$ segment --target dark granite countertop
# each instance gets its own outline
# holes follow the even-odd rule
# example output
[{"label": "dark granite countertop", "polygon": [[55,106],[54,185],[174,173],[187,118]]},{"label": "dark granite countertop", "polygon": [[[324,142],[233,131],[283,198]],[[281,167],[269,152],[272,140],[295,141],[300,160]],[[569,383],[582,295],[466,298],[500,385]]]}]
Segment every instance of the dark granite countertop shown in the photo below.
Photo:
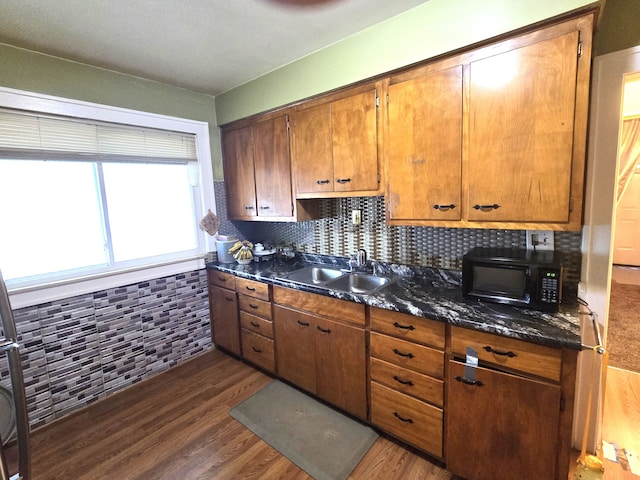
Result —
[{"label": "dark granite countertop", "polygon": [[346,267],[346,259],[305,254],[288,261],[271,260],[259,263],[253,262],[248,265],[212,263],[207,263],[206,268],[232,273],[240,277],[247,278],[364,304],[371,306],[437,320],[461,327],[522,340],[537,344],[574,350],[581,350],[581,338],[578,305],[574,295],[565,294],[559,312],[549,313],[497,304],[464,299],[461,290],[461,275],[460,271],[429,268],[417,268],[401,265],[377,264],[377,271],[394,279],[392,283],[370,295],[364,295],[341,292],[288,281],[281,276],[309,265],[320,263]]}]

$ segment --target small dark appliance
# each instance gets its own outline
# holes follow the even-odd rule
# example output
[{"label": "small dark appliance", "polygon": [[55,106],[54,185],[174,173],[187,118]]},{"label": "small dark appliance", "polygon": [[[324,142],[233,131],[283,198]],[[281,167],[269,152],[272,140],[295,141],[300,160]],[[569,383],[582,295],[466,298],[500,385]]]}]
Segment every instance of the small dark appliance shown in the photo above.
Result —
[{"label": "small dark appliance", "polygon": [[521,249],[491,248],[476,247],[464,255],[462,265],[462,288],[464,297],[528,308],[549,312],[556,312],[561,301],[563,268],[554,251],[537,251]]}]

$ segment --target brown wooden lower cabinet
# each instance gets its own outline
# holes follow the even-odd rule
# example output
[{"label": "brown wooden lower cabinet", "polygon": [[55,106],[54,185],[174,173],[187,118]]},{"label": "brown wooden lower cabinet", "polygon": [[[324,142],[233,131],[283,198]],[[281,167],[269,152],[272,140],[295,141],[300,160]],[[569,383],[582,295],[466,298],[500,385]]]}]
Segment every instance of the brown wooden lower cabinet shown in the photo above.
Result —
[{"label": "brown wooden lower cabinet", "polygon": [[242,347],[244,358],[253,363],[268,371],[273,372],[275,371],[275,365],[274,344],[273,340],[243,328],[241,330]]},{"label": "brown wooden lower cabinet", "polygon": [[456,475],[473,480],[512,480],[518,478],[556,479],[556,464],[561,396],[561,387],[555,384],[479,367],[476,371],[475,385],[464,381],[464,363],[450,360],[448,373],[446,462],[448,470]]},{"label": "brown wooden lower cabinet", "polygon": [[[364,328],[340,322],[326,317],[332,310],[324,311],[319,301],[319,312],[325,316],[320,316],[274,304],[274,324],[278,375],[287,380],[353,415],[362,419],[367,419],[367,369],[366,338]],[[284,298],[277,292],[282,289],[276,288],[274,292],[274,299]],[[289,290],[286,295],[295,295]]]},{"label": "brown wooden lower cabinet", "polygon": [[240,331],[238,315],[238,304],[235,291],[215,286],[210,285],[209,288],[211,323],[213,343],[237,355],[241,355]]},{"label": "brown wooden lower cabinet", "polygon": [[385,386],[371,382],[371,422],[395,436],[437,457],[443,457],[443,410],[423,402]]}]

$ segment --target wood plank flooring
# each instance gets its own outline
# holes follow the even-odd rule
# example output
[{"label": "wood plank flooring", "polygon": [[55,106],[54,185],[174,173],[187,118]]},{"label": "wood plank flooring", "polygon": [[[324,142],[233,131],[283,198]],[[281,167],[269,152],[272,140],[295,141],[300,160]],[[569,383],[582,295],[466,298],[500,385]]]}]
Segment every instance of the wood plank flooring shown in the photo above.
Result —
[{"label": "wood plank flooring", "polygon": [[[124,480],[268,479],[307,480],[312,478],[228,415],[230,408],[247,398],[271,381],[270,377],[223,353],[213,350],[192,360],[108,398],[37,431],[32,435],[34,480],[76,479],[83,480],[119,479]],[[382,434],[351,475],[350,480],[456,480],[453,475],[417,452]],[[623,371],[609,371],[602,438],[640,452],[640,374]],[[605,480],[640,480],[621,465],[606,463]]]},{"label": "wood plank flooring", "polygon": [[[640,455],[640,373],[608,367],[607,374],[607,383],[605,393],[602,435],[603,440],[616,444],[620,449],[625,448],[633,451],[636,455]],[[640,480],[640,476],[631,474],[623,458],[618,464],[611,462],[605,461],[605,480]]]},{"label": "wood plank flooring", "polygon": [[[250,396],[271,381],[270,377],[221,352],[211,351],[151,379],[141,383],[35,432],[32,438],[34,480],[74,479],[79,480],[120,479],[133,480],[189,479],[276,479],[303,480],[312,478],[228,415],[229,409]],[[401,479],[450,480],[454,478],[449,472],[389,438],[381,436],[351,475],[350,479]]]}]

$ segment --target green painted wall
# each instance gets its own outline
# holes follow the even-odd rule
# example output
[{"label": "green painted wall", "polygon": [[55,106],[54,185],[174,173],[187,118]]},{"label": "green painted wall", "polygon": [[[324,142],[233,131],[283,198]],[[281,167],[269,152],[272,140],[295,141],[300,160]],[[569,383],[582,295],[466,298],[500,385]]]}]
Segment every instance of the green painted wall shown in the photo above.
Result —
[{"label": "green painted wall", "polygon": [[[594,3],[594,0],[432,0],[367,29],[342,41],[215,97],[218,122],[222,124],[277,107],[377,75],[508,32],[515,29]],[[638,0],[619,0],[634,2]]]},{"label": "green painted wall", "polygon": [[606,0],[605,8],[602,11],[601,17],[596,35],[594,55],[598,56],[640,45],[640,0]]},{"label": "green painted wall", "polygon": [[207,122],[209,124],[214,180],[223,180],[219,133],[215,112],[214,97],[184,89],[140,78],[53,57],[6,45],[0,43],[0,86],[131,109]]}]

